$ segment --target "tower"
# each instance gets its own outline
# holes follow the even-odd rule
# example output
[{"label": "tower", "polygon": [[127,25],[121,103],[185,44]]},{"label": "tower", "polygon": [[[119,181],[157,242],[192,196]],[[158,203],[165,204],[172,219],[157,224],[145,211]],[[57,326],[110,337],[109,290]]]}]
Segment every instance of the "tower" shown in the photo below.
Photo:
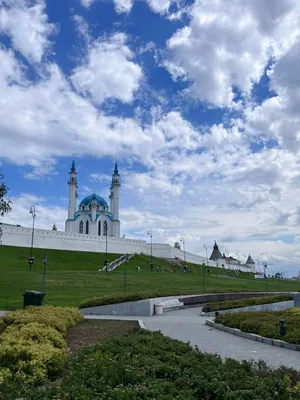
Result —
[{"label": "tower", "polygon": [[76,211],[76,200],[78,196],[77,191],[78,186],[77,183],[76,174],[77,176],[74,159],[69,173],[70,177],[68,182],[69,188],[68,210],[68,220],[74,220],[74,216]]},{"label": "tower", "polygon": [[112,181],[110,189],[110,212],[112,213],[113,219],[113,231],[114,229],[113,235],[118,238],[120,238],[120,231],[119,210],[119,189],[121,185],[120,182],[120,176],[119,174],[117,162],[116,161],[114,172],[112,176]]}]

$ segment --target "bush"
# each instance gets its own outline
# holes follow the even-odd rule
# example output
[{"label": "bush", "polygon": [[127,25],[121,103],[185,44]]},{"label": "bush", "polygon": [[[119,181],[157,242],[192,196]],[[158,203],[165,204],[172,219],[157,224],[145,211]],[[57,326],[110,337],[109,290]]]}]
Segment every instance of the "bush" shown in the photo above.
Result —
[{"label": "bush", "polygon": [[15,324],[27,324],[32,322],[36,322],[42,324],[52,327],[56,329],[60,332],[65,335],[69,327],[73,326],[82,319],[82,315],[75,309],[50,306],[37,307],[31,306],[21,310],[16,311],[6,314],[3,318],[3,320],[6,325]]},{"label": "bush", "polygon": [[[285,311],[277,311],[245,312],[220,314],[216,317],[215,322],[250,333],[258,334],[265,337],[284,340],[284,341],[296,344],[300,344],[300,308],[293,308]],[[280,320],[284,319],[286,323],[287,333],[283,338],[280,334]]]},{"label": "bush", "polygon": [[168,293],[137,293],[133,294],[121,295],[116,295],[90,298],[84,301],[79,305],[79,309],[106,305],[123,303],[124,302],[128,302],[142,300],[157,297],[163,297],[181,295],[185,293]]},{"label": "bush", "polygon": [[[153,293],[136,293],[124,295],[123,294],[107,296],[90,298],[80,303],[79,309],[106,305],[123,303],[124,302],[128,302],[141,300],[159,297],[178,296],[182,296],[199,295],[199,291],[195,292],[191,292],[187,293],[185,292]],[[221,293],[220,291],[210,290],[210,293]],[[236,291],[232,291],[233,293]]]},{"label": "bush", "polygon": [[25,309],[9,313],[2,318],[2,331],[0,335],[0,385],[8,385],[6,381],[12,381],[14,385],[37,385],[58,374],[62,369],[68,355],[68,351],[66,348],[66,342],[64,338],[68,328],[74,325],[83,318],[80,312],[74,309],[45,306],[43,307],[29,307]]},{"label": "bush", "polygon": [[240,362],[230,359],[223,360],[217,355],[205,354],[191,348],[188,344],[168,338],[157,332],[142,331],[129,335],[125,335],[98,345],[86,348],[81,352],[73,355],[69,360],[63,376],[58,382],[53,382],[45,388],[32,390],[26,398],[33,400],[52,400],[57,399],[64,400],[79,399],[83,400],[102,399],[151,399],[160,400],[183,399],[187,400],[198,399],[239,400],[245,399],[268,400],[288,400],[299,399],[299,390],[300,374],[295,370],[284,368],[273,370],[267,367],[264,363]]},{"label": "bush", "polygon": [[211,302],[205,305],[202,309],[203,312],[208,312],[210,307],[210,311],[215,311],[216,309],[221,310],[246,307],[257,305],[267,304],[279,302],[288,301],[292,299],[291,295],[287,294],[277,295],[272,296],[258,297],[239,299],[234,300],[222,301]]}]

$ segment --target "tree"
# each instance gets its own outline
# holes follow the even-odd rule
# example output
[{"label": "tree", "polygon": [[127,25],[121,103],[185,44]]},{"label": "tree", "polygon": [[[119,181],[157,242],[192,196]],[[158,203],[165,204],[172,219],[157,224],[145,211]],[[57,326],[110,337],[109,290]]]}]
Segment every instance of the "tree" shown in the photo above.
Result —
[{"label": "tree", "polygon": [[3,182],[1,183],[4,177],[0,169],[0,216],[2,216],[10,211],[11,211],[11,201],[9,200],[5,200],[4,198],[6,195],[8,191],[8,189],[6,185]]}]

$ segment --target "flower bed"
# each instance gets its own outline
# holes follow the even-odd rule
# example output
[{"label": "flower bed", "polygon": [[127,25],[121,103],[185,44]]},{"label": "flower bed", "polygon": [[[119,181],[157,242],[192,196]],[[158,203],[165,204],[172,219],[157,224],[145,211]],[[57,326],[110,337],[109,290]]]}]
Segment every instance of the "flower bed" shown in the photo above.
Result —
[{"label": "flower bed", "polygon": [[[280,339],[290,343],[300,344],[300,308],[294,308],[284,311],[241,312],[230,314],[221,314],[216,317],[215,322],[234,328],[240,329],[242,331],[255,334],[274,339]],[[285,336],[281,336],[279,326],[280,320],[285,320],[287,332]]]},{"label": "flower bed", "polygon": [[29,307],[23,310],[13,312],[9,313],[0,319],[0,384],[11,379],[17,384],[33,385],[40,384],[47,379],[58,374],[61,370],[68,355],[65,338],[68,328],[74,325],[83,318],[81,314],[78,310],[67,308],[46,306],[42,307]]},{"label": "flower bed", "polygon": [[79,399],[83,400],[106,399],[151,399],[160,400],[183,399],[187,400],[200,399],[239,400],[243,399],[270,400],[286,400],[299,399],[300,391],[300,373],[294,370],[282,368],[275,370],[270,369],[263,363],[240,362],[230,359],[222,360],[219,356],[202,353],[191,348],[188,344],[165,337],[160,333],[144,331],[126,335],[107,341],[102,344],[87,348],[71,357],[66,367],[64,374],[60,380],[49,384],[46,388],[36,389],[27,393],[27,399],[34,400],[52,400],[57,399],[64,400]]},{"label": "flower bed", "polygon": [[284,295],[279,295],[259,297],[247,298],[234,300],[222,301],[211,302],[205,305],[202,309],[203,312],[215,311],[216,309],[221,310],[246,307],[265,304],[269,304],[279,302],[288,301],[292,299],[291,295],[282,294]]}]

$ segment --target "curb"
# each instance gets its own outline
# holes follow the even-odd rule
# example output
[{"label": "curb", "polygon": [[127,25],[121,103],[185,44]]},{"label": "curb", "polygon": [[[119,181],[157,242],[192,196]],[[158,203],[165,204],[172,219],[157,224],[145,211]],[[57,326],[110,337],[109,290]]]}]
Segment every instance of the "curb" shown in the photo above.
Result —
[{"label": "curb", "polygon": [[139,327],[144,330],[146,330],[146,327],[143,321],[144,320],[138,320]]},{"label": "curb", "polygon": [[300,351],[300,345],[298,345],[291,343],[286,342],[281,340],[264,337],[259,335],[241,331],[241,330],[222,325],[223,324],[218,324],[211,320],[206,320],[205,324],[214,328],[231,334],[251,340],[260,342],[266,344],[284,348],[291,350],[298,351]]}]

